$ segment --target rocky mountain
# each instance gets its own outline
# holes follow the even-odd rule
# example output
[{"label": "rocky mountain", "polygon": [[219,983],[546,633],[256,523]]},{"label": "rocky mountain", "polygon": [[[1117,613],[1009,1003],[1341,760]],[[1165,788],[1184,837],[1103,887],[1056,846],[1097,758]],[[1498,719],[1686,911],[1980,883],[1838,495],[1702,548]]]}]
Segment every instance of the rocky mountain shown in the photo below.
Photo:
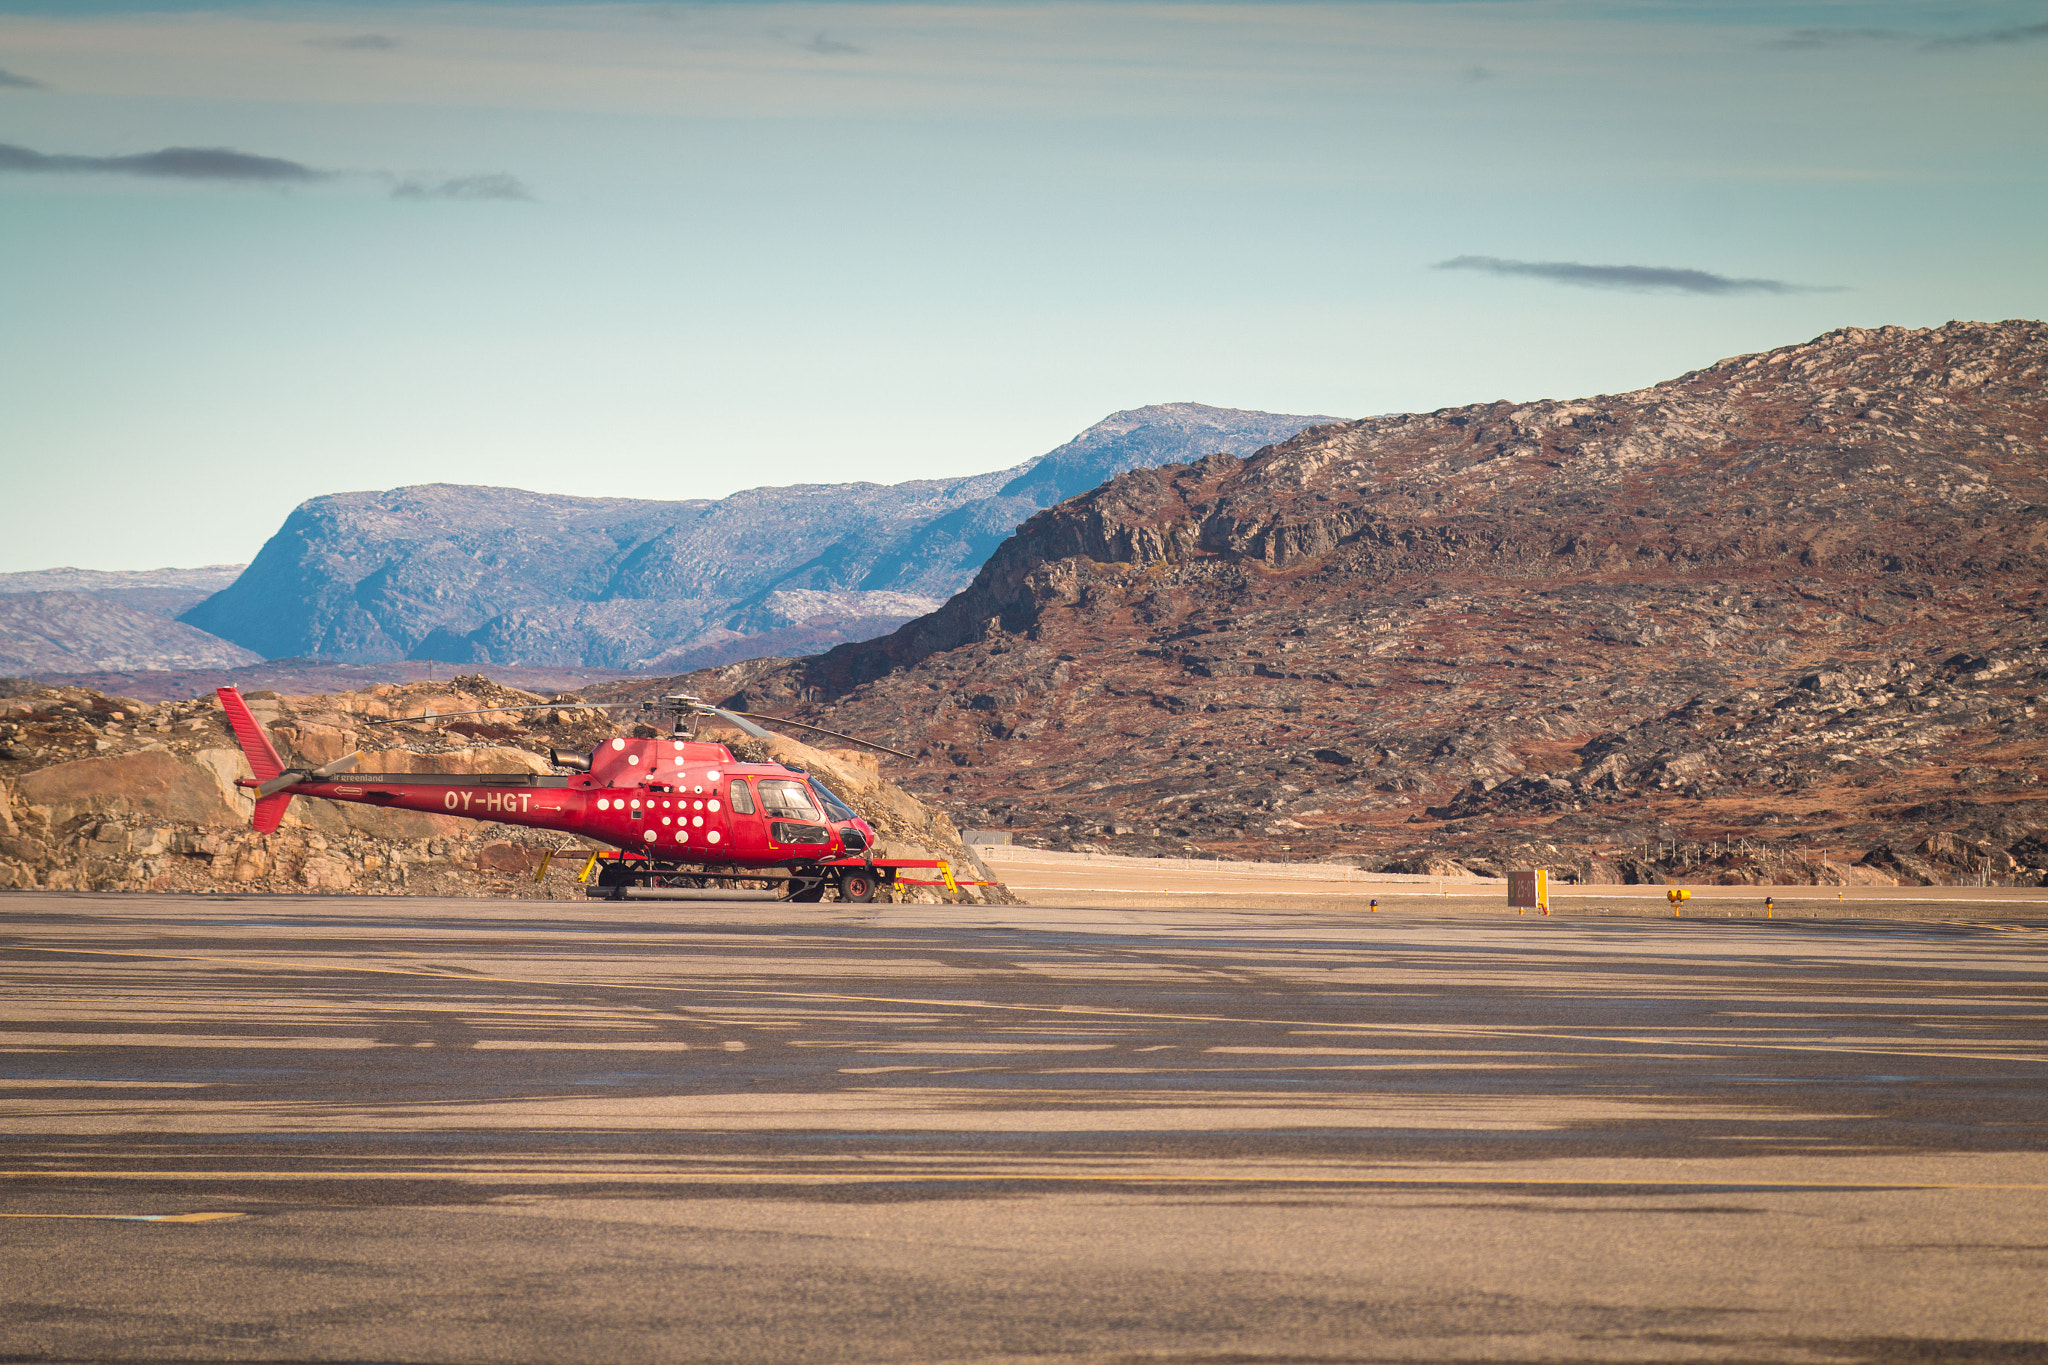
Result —
[{"label": "rocky mountain", "polygon": [[41,571],[0,574],[0,672],[45,674],[88,669],[150,670],[233,667],[258,661],[259,655],[174,619],[180,613],[233,582],[243,566],[214,565],[197,568],[123,572],[63,568]]},{"label": "rocky mountain", "polygon": [[904,780],[974,824],[1011,828],[1053,846],[1347,859],[1379,867],[1540,861],[1602,877],[1933,880],[2037,875],[2048,816],[2039,776],[2048,748],[2048,326],[2017,322],[1835,331],[1802,345],[1729,359],[1640,391],[1568,401],[1498,402],[1316,427],[1261,453],[1135,471],[1033,517],[945,607],[886,636],[792,662],[737,691],[737,704],[788,712],[919,752]]},{"label": "rocky mountain", "polygon": [[1340,420],[1214,408],[1192,402],[1149,406],[1115,413],[1060,447],[1008,473],[1012,476],[989,496],[973,499],[925,524],[880,555],[866,571],[863,587],[918,592],[943,600],[966,587],[980,567],[1029,515],[1093,488],[1120,473],[1219,452],[1243,455],[1290,437],[1310,425]]},{"label": "rocky mountain", "polygon": [[872,636],[928,612],[969,582],[987,555],[1027,514],[1128,468],[1217,451],[1250,452],[1322,419],[1170,403],[1116,414],[1061,448],[1014,468],[958,479],[755,488],[715,501],[665,502],[554,496],[504,489],[435,485],[321,497],[299,506],[239,580],[183,614],[181,620],[268,657],[305,656],[361,663],[409,659],[642,669],[698,667],[762,654],[800,654]]}]

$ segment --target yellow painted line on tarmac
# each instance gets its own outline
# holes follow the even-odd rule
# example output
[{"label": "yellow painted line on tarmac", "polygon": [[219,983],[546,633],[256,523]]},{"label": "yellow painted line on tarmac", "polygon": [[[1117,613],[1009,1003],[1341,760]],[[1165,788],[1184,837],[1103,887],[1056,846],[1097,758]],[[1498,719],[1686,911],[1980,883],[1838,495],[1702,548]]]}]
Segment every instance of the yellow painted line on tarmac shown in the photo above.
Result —
[{"label": "yellow painted line on tarmac", "polygon": [[55,1219],[190,1224],[240,1219],[248,1215],[238,1212],[205,1212],[182,1214],[158,1215],[79,1213],[38,1213],[0,1212],[0,1218],[35,1219]]},{"label": "yellow painted line on tarmac", "polygon": [[[1822,1044],[1771,1043],[1525,1030],[1480,1026],[1430,1026],[1336,1021],[1315,1024],[1319,1030],[1435,1037],[1508,1039],[1530,1042],[1582,1042],[1678,1048],[1709,1048],[1911,1058],[1916,1060],[1997,1061],[2048,1064],[2048,1054],[2007,1054],[1929,1051],[1924,1049],[1839,1047]],[[733,996],[789,1002],[886,1004],[968,1013],[984,1011],[1151,1022],[1219,1024],[1293,1028],[1301,1021],[1128,1010],[1075,1004],[1042,1005],[811,992],[742,987],[648,983],[619,988],[647,992]],[[24,950],[73,955],[203,963],[240,968],[265,967],[324,974],[363,974],[416,977],[482,985],[502,984],[570,991],[604,989],[615,983],[500,977],[462,971],[118,950],[12,945]],[[753,1021],[732,1021],[741,1028]]]},{"label": "yellow painted line on tarmac", "polygon": [[[610,1181],[624,1183],[712,1184],[815,1187],[899,1183],[967,1185],[1006,1182],[1087,1185],[1109,1184],[1168,1186],[1232,1185],[1376,1188],[1434,1187],[1509,1188],[1519,1187],[1616,1189],[1673,1188],[1827,1191],[1840,1190],[2048,1192],[2048,1182],[1911,1181],[1826,1179],[1786,1180],[1663,1178],[1464,1176],[1292,1176],[1244,1174],[1030,1173],[937,1174],[913,1171],[864,1173],[856,1175],[746,1172],[632,1172],[574,1169],[425,1170],[388,1171],[88,1171],[54,1170],[0,1171],[0,1178],[175,1180],[467,1180]],[[245,1216],[230,1213],[165,1216],[13,1214],[19,1217],[126,1218],[150,1221],[204,1221]]]}]

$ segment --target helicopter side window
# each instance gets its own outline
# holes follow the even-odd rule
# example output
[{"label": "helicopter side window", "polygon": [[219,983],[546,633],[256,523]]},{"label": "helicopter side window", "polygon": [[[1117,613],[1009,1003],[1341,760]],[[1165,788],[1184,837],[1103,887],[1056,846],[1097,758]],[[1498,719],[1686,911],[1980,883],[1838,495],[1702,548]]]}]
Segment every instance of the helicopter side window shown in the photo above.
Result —
[{"label": "helicopter side window", "polygon": [[831,819],[837,821],[853,820],[859,818],[856,812],[821,782],[813,778],[810,783],[812,790],[823,804]]},{"label": "helicopter side window", "polygon": [[801,781],[786,779],[762,779],[759,783],[762,810],[766,817],[818,822],[822,817],[806,785]]},{"label": "helicopter side window", "polygon": [[730,788],[730,803],[732,811],[739,814],[755,814],[755,808],[748,783],[743,779],[736,779],[732,781]]}]

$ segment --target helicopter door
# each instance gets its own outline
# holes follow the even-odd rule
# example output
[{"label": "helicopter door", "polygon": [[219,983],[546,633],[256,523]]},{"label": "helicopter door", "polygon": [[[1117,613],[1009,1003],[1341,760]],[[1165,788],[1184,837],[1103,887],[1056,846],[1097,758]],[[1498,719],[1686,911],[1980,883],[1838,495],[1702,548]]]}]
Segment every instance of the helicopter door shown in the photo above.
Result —
[{"label": "helicopter door", "polygon": [[735,857],[746,859],[761,859],[771,856],[767,827],[759,812],[748,779],[736,775],[731,778],[724,797],[729,815],[731,832],[730,839]]},{"label": "helicopter door", "polygon": [[823,856],[830,848],[831,832],[824,815],[805,782],[790,779],[762,778],[758,784],[762,816],[767,820],[769,841],[776,852],[786,851],[801,856]]}]

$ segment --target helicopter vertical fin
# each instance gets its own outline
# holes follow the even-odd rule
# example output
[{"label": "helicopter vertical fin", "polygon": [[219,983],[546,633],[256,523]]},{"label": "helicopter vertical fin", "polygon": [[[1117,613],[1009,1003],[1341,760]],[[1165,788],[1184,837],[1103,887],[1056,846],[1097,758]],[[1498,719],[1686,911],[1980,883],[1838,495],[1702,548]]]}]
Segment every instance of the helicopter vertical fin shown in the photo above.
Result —
[{"label": "helicopter vertical fin", "polygon": [[252,818],[252,830],[262,835],[273,832],[278,828],[292,799],[291,792],[280,792],[257,801]]},{"label": "helicopter vertical fin", "polygon": [[226,686],[217,689],[217,694],[237,740],[250,766],[252,775],[259,783],[280,776],[284,769],[284,763],[261,725],[252,714],[236,687]]},{"label": "helicopter vertical fin", "polygon": [[[284,772],[285,765],[264,729],[251,712],[237,689],[231,686],[217,689],[217,695],[257,782],[261,783],[275,778]],[[292,795],[287,791],[263,797],[256,802],[252,818],[252,829],[258,833],[273,833],[280,825]]]}]

